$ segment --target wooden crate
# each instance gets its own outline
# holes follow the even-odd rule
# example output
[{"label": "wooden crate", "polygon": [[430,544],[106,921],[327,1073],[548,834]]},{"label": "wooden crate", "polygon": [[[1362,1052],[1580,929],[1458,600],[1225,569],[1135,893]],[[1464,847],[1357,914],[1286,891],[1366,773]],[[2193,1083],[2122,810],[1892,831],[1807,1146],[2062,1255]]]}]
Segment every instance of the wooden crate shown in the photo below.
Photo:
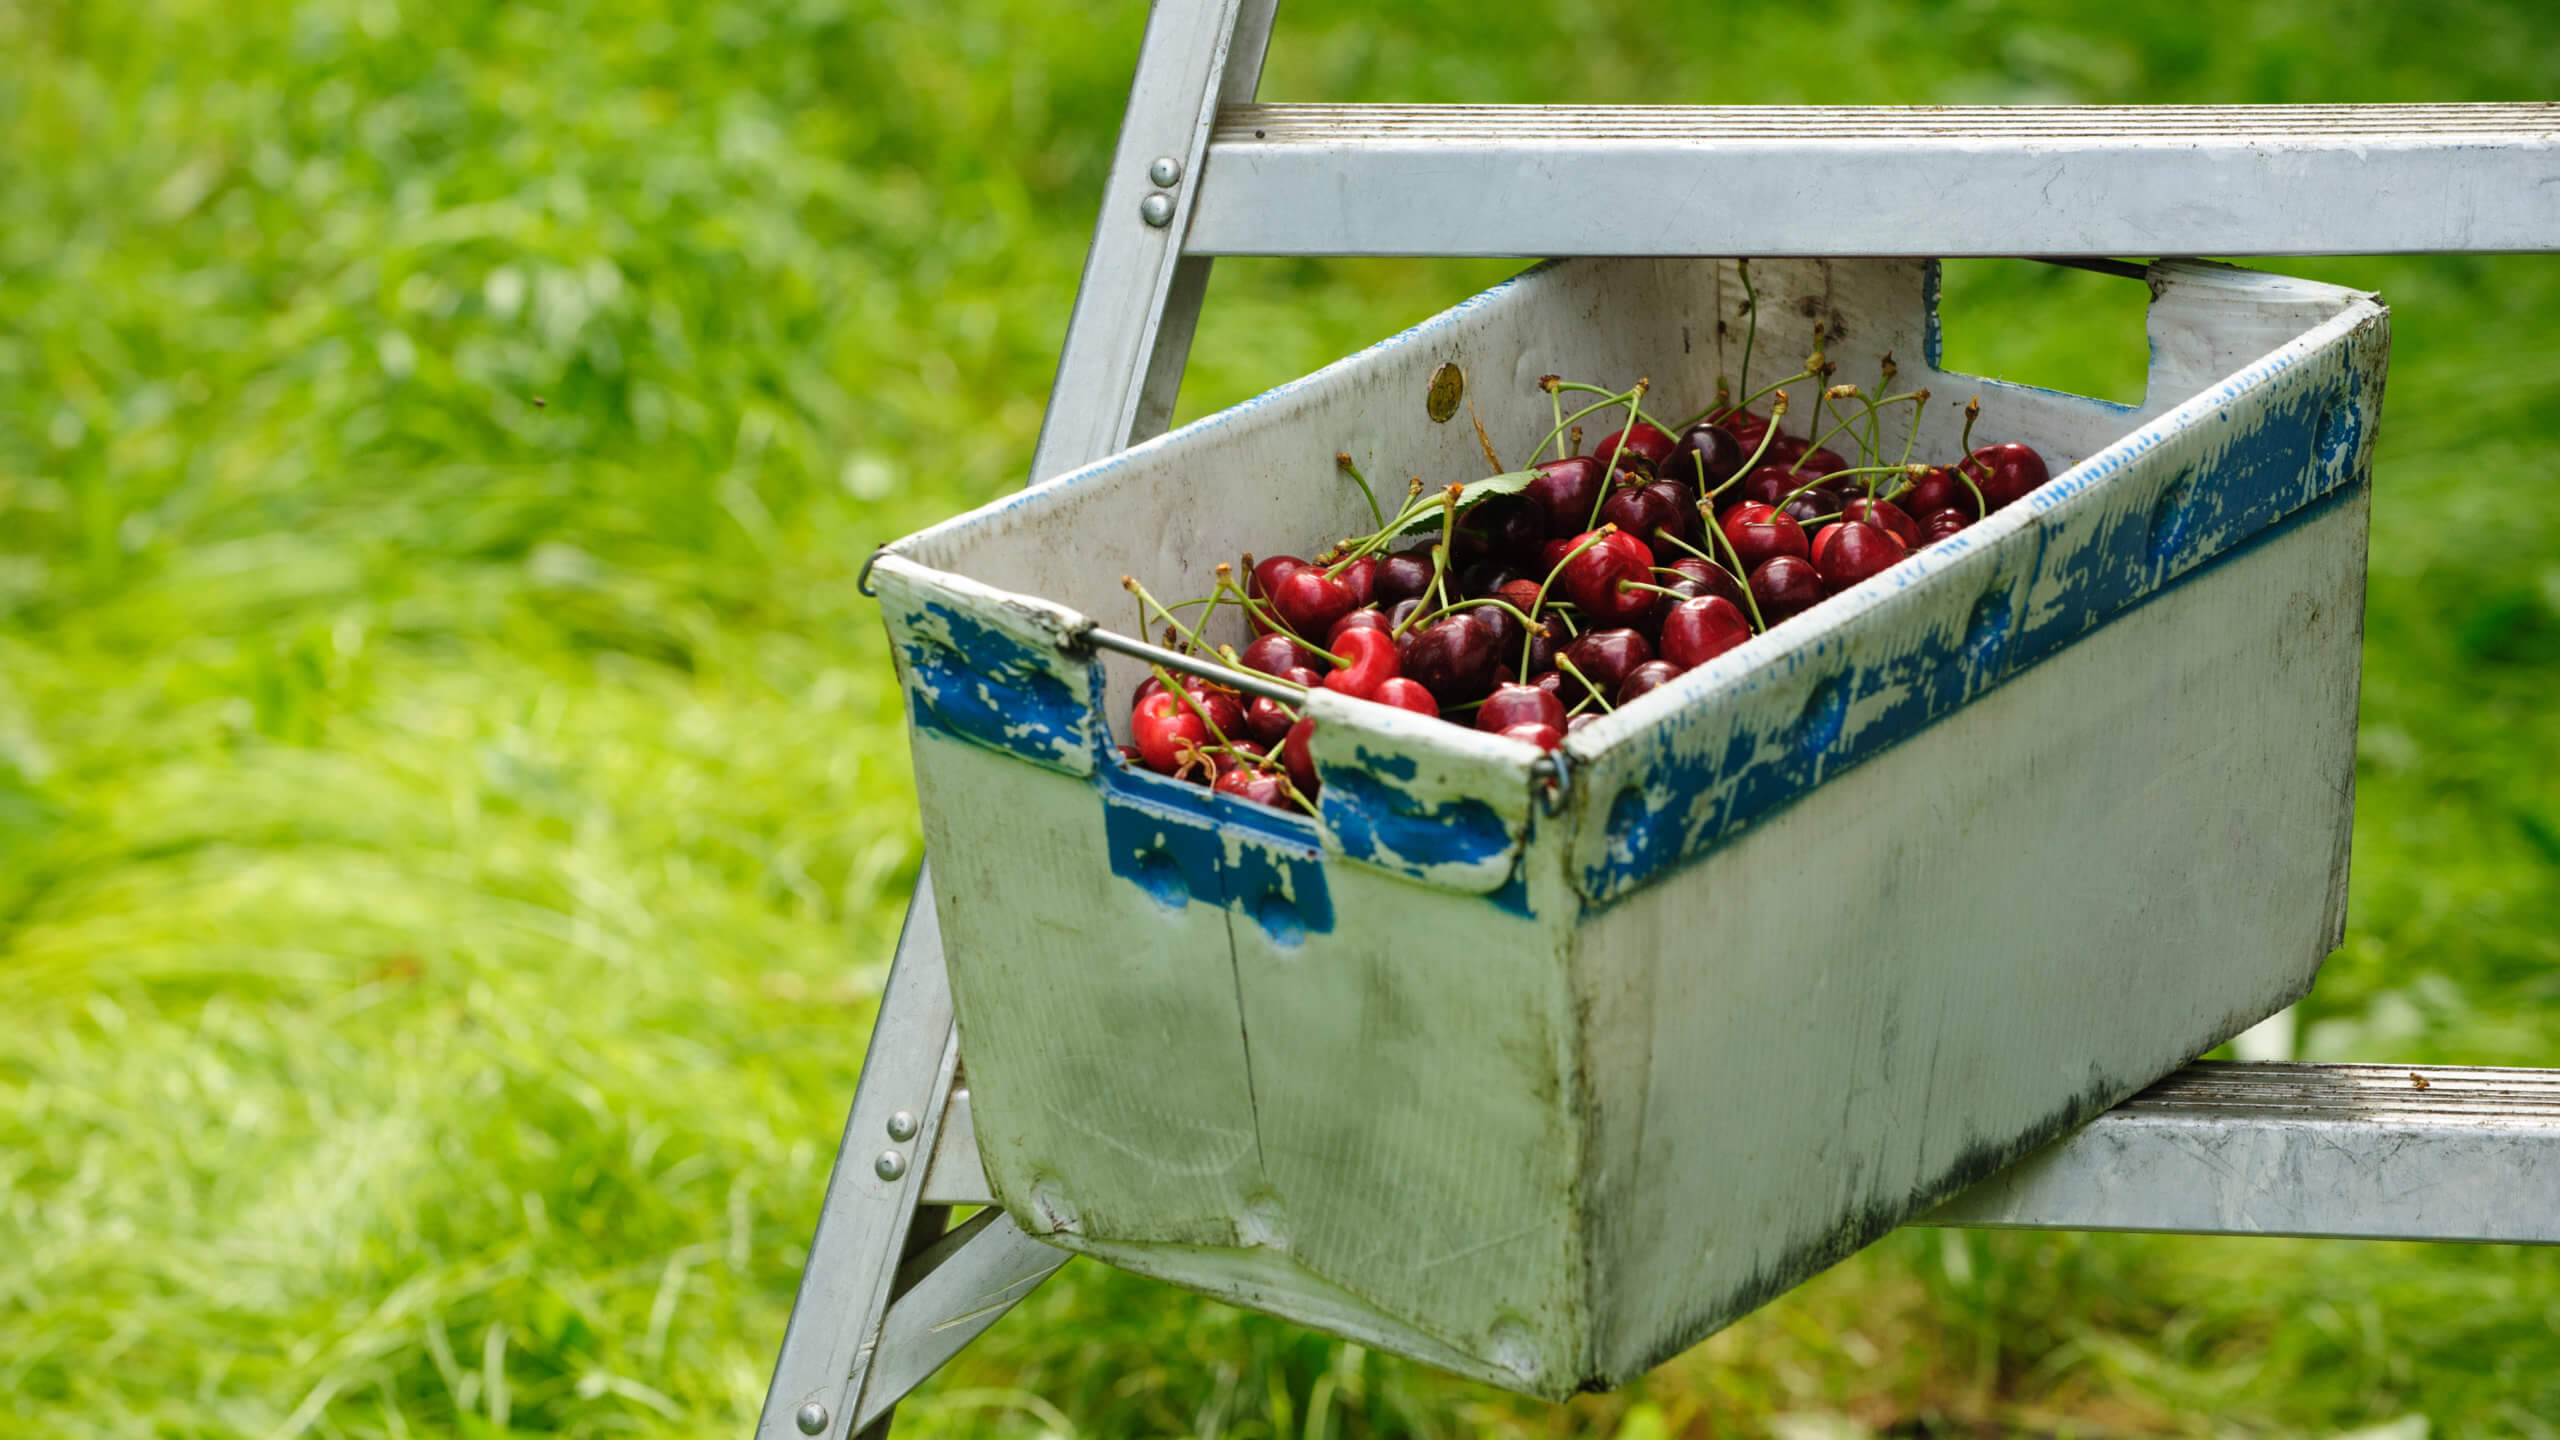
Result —
[{"label": "wooden crate", "polygon": [[1588,260],[1547,265],[1313,376],[894,545],[875,569],[909,705],[920,795],[983,1163],[996,1194],[1025,1227],[1075,1251],[1536,1395],[1620,1383],[2303,994],[2343,924],[2371,441],[2388,353],[2386,311],[2368,294],[2198,264],[2154,267],[2149,395],[2135,408],[1938,372],[1934,265],[1896,260],[1757,262],[1763,375],[1807,353],[1819,317],[1844,378],[1870,384],[1883,353],[1936,394],[1921,453],[1952,454],[1962,400],[1982,394],[1981,439],[2034,443],[2058,474],[2037,494],[1569,738],[1564,786],[1550,786],[1525,746],[1318,692],[1322,816],[1312,823],[1128,768],[1111,751],[1138,671],[1074,642],[1095,616],[1127,622],[1126,572],[1170,595],[1205,593],[1215,562],[1365,528],[1332,456],[1349,450],[1372,475],[1464,479],[1484,471],[1472,428],[1425,417],[1429,373],[1456,360],[1495,443],[1513,462],[1550,419],[1536,376],[1651,377],[1667,411],[1704,402],[1741,341],[1741,289],[1730,261]]}]

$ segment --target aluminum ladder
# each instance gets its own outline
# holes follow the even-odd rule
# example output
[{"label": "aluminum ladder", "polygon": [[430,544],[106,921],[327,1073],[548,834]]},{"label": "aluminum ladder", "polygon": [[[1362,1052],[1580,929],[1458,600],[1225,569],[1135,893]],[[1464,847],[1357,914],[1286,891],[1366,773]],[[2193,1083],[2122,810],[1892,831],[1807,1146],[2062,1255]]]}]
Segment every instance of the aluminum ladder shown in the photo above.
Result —
[{"label": "aluminum ladder", "polygon": [[[1358,106],[1253,103],[1277,0],[1155,0],[1030,476],[1037,484],[1167,428],[1214,256],[1877,255],[2276,255],[2560,250],[2560,104],[2065,108]],[[2560,1071],[2200,1062],[1951,1202],[1921,1224],[2560,1244]],[[992,1202],[977,1154],[928,874],[919,876],[757,1434],[763,1440],[886,1435],[898,1401],[1071,1257],[1027,1235]],[[1622,184],[1676,199],[1647,213],[1604,212],[1580,202]],[[987,1207],[950,1229],[952,1207]]]}]

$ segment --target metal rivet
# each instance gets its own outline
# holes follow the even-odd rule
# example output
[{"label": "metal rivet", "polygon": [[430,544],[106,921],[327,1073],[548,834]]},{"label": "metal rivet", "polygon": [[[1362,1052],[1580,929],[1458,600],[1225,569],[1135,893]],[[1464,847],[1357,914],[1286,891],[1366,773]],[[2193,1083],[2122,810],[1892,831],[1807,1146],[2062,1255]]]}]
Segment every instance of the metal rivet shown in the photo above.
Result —
[{"label": "metal rivet", "polygon": [[905,1155],[900,1151],[892,1149],[883,1151],[875,1161],[874,1171],[883,1181],[896,1181],[906,1173],[907,1163]]},{"label": "metal rivet", "polygon": [[1169,224],[1174,212],[1174,205],[1170,196],[1160,191],[1148,194],[1142,201],[1140,208],[1141,217],[1149,226],[1161,228]]},{"label": "metal rivet", "polygon": [[1158,187],[1170,188],[1178,183],[1182,174],[1182,166],[1179,160],[1170,156],[1159,156],[1152,162],[1149,172],[1150,179]]},{"label": "metal rivet", "polygon": [[887,1121],[886,1130],[891,1139],[902,1142],[912,1140],[918,1132],[918,1120],[912,1112],[901,1110],[894,1113]]},{"label": "metal rivet", "polygon": [[817,1435],[825,1429],[829,1420],[829,1413],[825,1406],[813,1400],[800,1408],[795,1417],[795,1423],[804,1434]]}]

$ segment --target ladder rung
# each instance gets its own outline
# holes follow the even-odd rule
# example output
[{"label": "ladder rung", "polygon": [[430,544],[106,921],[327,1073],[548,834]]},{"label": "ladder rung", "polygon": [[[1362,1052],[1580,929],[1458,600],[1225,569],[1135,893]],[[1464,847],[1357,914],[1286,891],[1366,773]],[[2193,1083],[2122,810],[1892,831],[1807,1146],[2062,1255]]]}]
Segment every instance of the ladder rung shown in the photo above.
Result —
[{"label": "ladder rung", "polygon": [[1540,255],[1592,254],[2239,255],[2560,250],[2560,103],[2153,107],[1691,107],[1232,105],[1220,109],[1185,241],[1193,254]]},{"label": "ladder rung", "polygon": [[2560,1240],[2560,1071],[2448,1067],[2198,1063],[2180,1071],[2044,1151],[2029,1157],[1943,1206],[1922,1224],[2543,1243]]}]

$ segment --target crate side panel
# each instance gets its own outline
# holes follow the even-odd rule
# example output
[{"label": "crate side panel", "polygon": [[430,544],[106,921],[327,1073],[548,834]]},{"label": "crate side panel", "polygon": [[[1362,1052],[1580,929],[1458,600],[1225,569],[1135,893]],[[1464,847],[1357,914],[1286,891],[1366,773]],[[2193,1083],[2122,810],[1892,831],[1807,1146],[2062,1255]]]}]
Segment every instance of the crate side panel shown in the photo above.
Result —
[{"label": "crate side panel", "polygon": [[[1270,1244],[1315,1275],[1447,1348],[1488,1361],[1513,1389],[1569,1390],[1588,1343],[1575,1201],[1581,1139],[1568,1100],[1576,1022],[1563,954],[1576,909],[1558,877],[1541,920],[1486,898],[1452,894],[1353,866],[1333,870],[1337,928],[1330,944],[1307,943],[1288,926],[1236,921],[1237,955],[1269,1207],[1257,1215]],[[1433,1352],[1407,1343],[1389,1347],[1430,1361]]]},{"label": "crate side panel", "polygon": [[1576,971],[1591,1021],[1592,1171],[1599,1378],[1620,1383],[1855,1249],[1911,1214],[2112,1103],[2304,993],[2334,939],[2350,809],[2367,498],[2361,486],[2077,642],[1901,746],[1890,761],[1843,774],[1711,858],[1599,915],[1583,938]]},{"label": "crate side panel", "polygon": [[995,1192],[1028,1230],[1089,1229],[1199,1244],[1234,1244],[1234,1220],[1257,1178],[1252,1105],[1213,830],[1172,811],[1135,810],[1109,833],[1097,786],[919,729],[914,744],[924,826],[982,1159]]}]

